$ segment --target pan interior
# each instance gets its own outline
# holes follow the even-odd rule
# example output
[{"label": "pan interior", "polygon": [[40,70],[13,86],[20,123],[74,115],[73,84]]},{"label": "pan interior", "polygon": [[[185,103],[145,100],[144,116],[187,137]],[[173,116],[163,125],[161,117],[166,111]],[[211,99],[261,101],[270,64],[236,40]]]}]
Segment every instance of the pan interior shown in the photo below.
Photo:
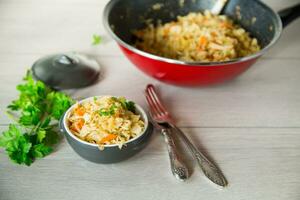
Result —
[{"label": "pan interior", "polygon": [[[205,10],[209,10],[214,6],[215,0],[134,0],[136,1],[128,0],[112,0],[107,8],[109,10],[107,18],[109,25],[114,33],[122,40],[126,43],[131,45],[135,42],[135,38],[132,33],[133,30],[144,28],[149,20],[156,25],[159,22],[166,23],[175,20],[178,15],[186,15],[191,12],[200,12]],[[257,38],[262,48],[266,47],[281,30],[280,21],[276,14],[268,7],[259,1],[255,0],[248,1],[242,0],[230,0],[226,5],[222,13],[228,16],[248,31],[253,37]]]}]

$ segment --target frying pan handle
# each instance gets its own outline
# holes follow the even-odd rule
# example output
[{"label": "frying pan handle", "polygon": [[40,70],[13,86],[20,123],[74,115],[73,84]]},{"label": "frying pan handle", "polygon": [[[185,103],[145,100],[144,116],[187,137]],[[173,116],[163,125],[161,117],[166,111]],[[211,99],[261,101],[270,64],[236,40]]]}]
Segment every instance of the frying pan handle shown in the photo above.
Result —
[{"label": "frying pan handle", "polygon": [[283,10],[279,11],[279,13],[278,13],[282,21],[283,27],[285,27],[294,20],[300,16],[300,4],[297,4],[297,5],[287,8]]}]

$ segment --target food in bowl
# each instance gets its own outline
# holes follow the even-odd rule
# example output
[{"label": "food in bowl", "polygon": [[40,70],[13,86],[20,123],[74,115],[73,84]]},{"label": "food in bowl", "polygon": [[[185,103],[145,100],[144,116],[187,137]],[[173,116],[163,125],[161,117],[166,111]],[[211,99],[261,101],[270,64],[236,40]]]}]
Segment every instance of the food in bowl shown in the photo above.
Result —
[{"label": "food in bowl", "polygon": [[165,24],[159,24],[155,27],[153,24],[149,23],[146,28],[139,30],[135,30],[134,34],[137,38],[135,45],[135,47],[143,51],[156,55],[168,58],[184,61],[216,62],[232,60],[236,58],[243,57],[256,53],[261,49],[256,38],[252,38],[248,32],[240,26],[235,23],[225,15],[213,15],[210,11],[206,11],[203,13],[190,13],[185,16],[178,16],[177,21],[173,21]]},{"label": "food in bowl", "polygon": [[77,137],[84,141],[98,145],[100,149],[104,149],[105,145],[117,145],[121,149],[126,142],[142,134],[145,128],[145,124],[140,115],[135,113],[135,105],[132,101],[128,101],[123,97],[103,96],[105,97],[94,97],[93,99],[76,104],[70,112],[69,116],[67,118],[69,130]]}]

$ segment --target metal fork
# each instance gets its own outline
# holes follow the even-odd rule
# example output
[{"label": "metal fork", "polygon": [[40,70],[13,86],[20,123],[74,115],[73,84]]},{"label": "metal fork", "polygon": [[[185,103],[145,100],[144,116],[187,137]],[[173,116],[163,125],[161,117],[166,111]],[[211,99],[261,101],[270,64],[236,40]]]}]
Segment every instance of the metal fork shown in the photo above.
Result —
[{"label": "metal fork", "polygon": [[161,102],[161,100],[159,99],[154,87],[152,84],[148,84],[146,90],[146,94],[147,100],[151,106],[155,111],[155,118],[158,123],[158,124],[163,125],[163,124],[168,125],[177,132],[184,142],[187,145],[193,156],[197,161],[200,167],[207,178],[208,178],[214,183],[220,186],[224,187],[228,184],[225,177],[224,176],[220,170],[201,152],[199,150],[186,136],[174,123],[170,116],[170,115]]},{"label": "metal fork", "polygon": [[157,123],[157,117],[158,113],[157,113],[156,109],[152,103],[151,99],[149,99],[149,97],[146,93],[146,99],[148,103],[150,110],[149,114],[152,120],[151,120],[155,127],[160,130],[163,136],[168,149],[168,152],[170,160],[171,169],[172,173],[178,180],[185,181],[189,176],[188,168],[186,166],[180,157],[180,155],[177,151],[177,150],[173,137],[172,129],[162,126]]}]

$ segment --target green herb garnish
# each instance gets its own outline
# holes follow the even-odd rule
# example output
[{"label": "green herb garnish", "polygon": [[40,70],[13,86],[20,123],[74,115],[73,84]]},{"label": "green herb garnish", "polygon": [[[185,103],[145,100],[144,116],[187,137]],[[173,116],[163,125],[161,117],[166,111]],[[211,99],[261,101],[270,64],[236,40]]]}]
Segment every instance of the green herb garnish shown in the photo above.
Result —
[{"label": "green herb garnish", "polygon": [[135,103],[131,101],[127,101],[125,102],[127,110],[132,111],[130,112],[135,112]]},{"label": "green herb garnish", "polygon": [[19,164],[24,164],[29,166],[35,159],[44,157],[53,151],[52,145],[58,142],[58,135],[55,131],[55,127],[52,122],[57,122],[66,110],[72,105],[73,101],[70,97],[60,92],[54,91],[46,86],[42,81],[34,81],[30,72],[30,70],[24,79],[25,83],[17,86],[17,89],[20,93],[19,98],[13,101],[8,107],[8,114],[12,116],[11,112],[14,111],[18,116],[16,119],[16,124],[10,124],[8,130],[3,132],[3,133],[0,137],[0,147],[3,147],[12,161]]},{"label": "green herb garnish", "polygon": [[99,113],[101,117],[102,116],[111,116],[115,114],[115,109],[117,109],[117,107],[115,104],[111,106],[108,110],[104,108],[100,109]]},{"label": "green herb garnish", "polygon": [[92,45],[97,45],[101,44],[102,40],[102,37],[100,35],[96,34],[93,35],[93,40]]},{"label": "green herb garnish", "polygon": [[[123,109],[133,112],[135,112],[135,106],[134,102],[130,101],[128,101],[123,97],[118,98],[116,97],[111,97],[112,100],[116,102],[120,103],[123,108]],[[114,104],[109,108],[108,109],[106,108],[101,108],[99,111],[100,116],[110,116],[114,115],[117,108],[117,106],[118,105]]]},{"label": "green herb garnish", "polygon": [[121,104],[123,108],[132,112],[135,112],[135,103],[131,101],[126,100],[124,97],[120,97],[119,99],[118,97],[118,100]]}]

